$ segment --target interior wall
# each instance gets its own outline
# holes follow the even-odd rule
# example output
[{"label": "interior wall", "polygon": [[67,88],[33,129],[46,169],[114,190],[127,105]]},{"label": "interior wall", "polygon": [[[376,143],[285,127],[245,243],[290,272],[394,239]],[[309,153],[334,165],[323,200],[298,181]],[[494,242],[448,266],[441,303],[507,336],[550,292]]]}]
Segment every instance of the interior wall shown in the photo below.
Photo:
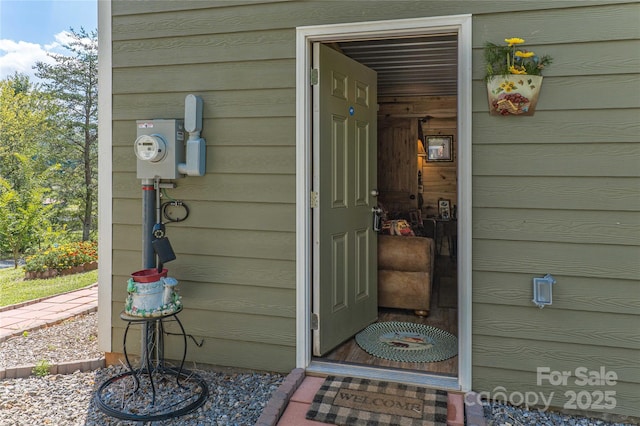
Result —
[{"label": "interior wall", "polygon": [[[438,216],[438,200],[443,199],[449,200],[451,207],[457,202],[457,160],[458,156],[457,135],[457,99],[454,95],[447,97],[401,97],[379,98],[378,184],[380,193],[379,199],[390,212],[403,212],[420,207],[423,218]],[[434,162],[418,156],[418,128],[420,124],[424,138],[428,136],[453,136],[452,161],[442,162]],[[418,170],[421,174],[422,188],[418,187]],[[421,194],[422,202],[418,201]]]},{"label": "interior wall", "polygon": [[[433,217],[438,216],[438,202],[440,199],[449,200],[451,208],[457,203],[457,181],[458,153],[456,115],[451,118],[430,118],[426,122],[420,123],[424,137],[435,136],[452,136],[452,161],[430,161],[425,157],[418,157],[418,167],[421,172],[423,186],[421,194],[424,201],[421,210],[423,217]],[[455,113],[456,97],[452,97],[446,101],[451,103],[452,109]]]},{"label": "interior wall", "polygon": [[378,118],[378,165],[377,169],[378,193],[378,201],[387,212],[398,214],[418,208],[418,189],[416,155],[417,120],[409,118],[388,115]]}]

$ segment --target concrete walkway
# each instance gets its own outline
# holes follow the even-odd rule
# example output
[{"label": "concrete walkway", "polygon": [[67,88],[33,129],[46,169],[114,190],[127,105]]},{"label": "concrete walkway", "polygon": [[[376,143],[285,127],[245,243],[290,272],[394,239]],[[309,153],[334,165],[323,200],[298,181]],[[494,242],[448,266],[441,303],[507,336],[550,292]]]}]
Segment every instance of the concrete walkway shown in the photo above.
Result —
[{"label": "concrete walkway", "polygon": [[0,308],[0,343],[10,337],[40,328],[58,323],[68,318],[97,310],[98,286],[95,284],[88,287],[54,296]]},{"label": "concrete walkway", "polygon": [[14,267],[14,262],[11,260],[0,260],[0,269],[8,268],[10,267]]}]

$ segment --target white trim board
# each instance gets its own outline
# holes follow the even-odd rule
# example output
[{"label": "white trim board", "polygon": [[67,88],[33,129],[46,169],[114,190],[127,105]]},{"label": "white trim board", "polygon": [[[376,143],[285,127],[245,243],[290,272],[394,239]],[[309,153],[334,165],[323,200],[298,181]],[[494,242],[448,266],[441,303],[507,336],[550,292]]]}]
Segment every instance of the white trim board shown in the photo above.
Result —
[{"label": "white trim board", "polygon": [[98,346],[100,351],[107,352],[112,352],[111,330],[112,272],[112,87],[111,0],[99,0],[98,5],[98,34],[99,50],[98,73],[99,78],[98,119],[98,168],[99,172],[98,185],[98,250],[99,254],[98,289]]},{"label": "white trim board", "polygon": [[[457,386],[447,381],[447,387],[467,391],[471,390],[471,305],[471,243],[472,239],[471,232],[471,125],[472,121],[471,104],[471,63],[471,15],[449,16],[301,27],[297,28],[296,43],[296,269],[296,367],[327,374],[335,369],[331,364],[311,362],[311,333],[310,328],[312,279],[311,274],[312,247],[310,198],[312,161],[311,156],[311,98],[312,92],[310,82],[311,58],[312,42],[350,41],[375,37],[416,36],[451,31],[458,32],[458,199],[459,225],[458,242],[458,277],[459,369]],[[424,373],[422,378],[405,379],[410,381],[418,380],[424,385],[442,386],[442,379]],[[374,368],[360,369],[353,367],[353,374],[357,370],[368,377],[376,373]]]}]

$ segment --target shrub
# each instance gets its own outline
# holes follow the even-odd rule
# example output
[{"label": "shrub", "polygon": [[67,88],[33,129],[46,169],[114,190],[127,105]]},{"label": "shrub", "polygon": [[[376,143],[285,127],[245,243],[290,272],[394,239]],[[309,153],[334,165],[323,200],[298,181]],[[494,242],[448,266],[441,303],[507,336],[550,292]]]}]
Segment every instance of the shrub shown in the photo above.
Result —
[{"label": "shrub", "polygon": [[49,374],[50,372],[50,363],[46,360],[43,359],[38,362],[32,370],[32,373],[39,377],[43,377]]},{"label": "shrub", "polygon": [[97,261],[97,242],[85,241],[87,242],[77,242],[64,244],[46,249],[31,256],[26,259],[25,270],[28,272],[42,272],[48,269],[56,270],[60,271],[82,265],[90,262]]},{"label": "shrub", "polygon": [[44,272],[47,268],[44,256],[36,254],[27,258],[25,265],[25,270],[28,272]]}]

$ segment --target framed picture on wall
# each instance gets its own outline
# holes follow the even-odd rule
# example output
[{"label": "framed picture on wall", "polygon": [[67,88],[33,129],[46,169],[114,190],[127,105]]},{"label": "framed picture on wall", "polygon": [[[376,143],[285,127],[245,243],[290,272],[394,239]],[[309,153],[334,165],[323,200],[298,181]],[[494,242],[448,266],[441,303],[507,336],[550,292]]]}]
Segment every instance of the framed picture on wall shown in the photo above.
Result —
[{"label": "framed picture on wall", "polygon": [[438,202],[438,209],[439,217],[444,220],[449,220],[451,217],[451,215],[450,200],[440,199]]},{"label": "framed picture on wall", "polygon": [[427,152],[427,161],[453,161],[453,136],[439,136],[426,136]]},{"label": "framed picture on wall", "polygon": [[422,225],[422,222],[421,211],[417,209],[415,209],[409,211],[409,219],[411,224],[414,225]]}]

